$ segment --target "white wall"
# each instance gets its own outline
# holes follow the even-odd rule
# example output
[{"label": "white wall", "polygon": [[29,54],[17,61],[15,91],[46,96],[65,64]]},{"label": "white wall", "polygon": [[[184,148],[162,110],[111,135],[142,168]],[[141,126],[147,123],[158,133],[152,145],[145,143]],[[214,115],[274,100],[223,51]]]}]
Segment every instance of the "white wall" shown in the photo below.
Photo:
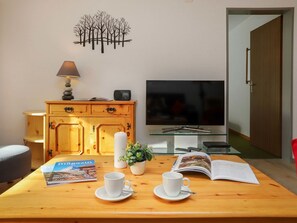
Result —
[{"label": "white wall", "polygon": [[[229,15],[229,38],[228,42],[229,46],[229,127],[234,130],[246,136],[250,136],[250,88],[248,84],[246,84],[246,48],[250,48],[250,32],[255,29],[264,24],[279,16],[280,15],[252,15],[248,16],[244,15]],[[240,23],[236,23],[237,20]]]},{"label": "white wall", "polygon": [[[131,89],[133,99],[138,101],[137,107],[136,128],[137,139],[145,142],[151,139],[145,125],[145,79],[226,79],[226,8],[240,8],[297,7],[297,2],[293,0],[247,0],[243,1],[227,0],[119,0],[0,0],[0,100],[1,104],[0,115],[0,144],[17,143],[22,143],[25,125],[23,111],[34,109],[44,109],[44,100],[59,100],[63,92],[64,80],[55,76],[64,60],[74,60],[81,75],[80,79],[73,81],[74,97],[104,96],[111,98],[115,89]],[[132,29],[130,37],[134,40],[123,48],[115,50],[108,48],[105,54],[101,54],[99,50],[92,51],[89,46],[85,48],[72,44],[76,39],[73,33],[73,28],[83,14],[94,14],[98,10],[103,10],[115,17],[124,17],[129,23]],[[295,116],[294,121],[294,132],[297,137],[297,121]],[[294,78],[297,74],[296,65],[294,67]],[[293,110],[297,111],[297,105],[295,101]],[[294,43],[294,55],[297,51],[297,47]],[[297,64],[297,58],[294,56],[294,64]],[[296,77],[293,83],[297,86]],[[295,17],[295,31],[297,22]],[[294,42],[297,38],[295,33]]]}]

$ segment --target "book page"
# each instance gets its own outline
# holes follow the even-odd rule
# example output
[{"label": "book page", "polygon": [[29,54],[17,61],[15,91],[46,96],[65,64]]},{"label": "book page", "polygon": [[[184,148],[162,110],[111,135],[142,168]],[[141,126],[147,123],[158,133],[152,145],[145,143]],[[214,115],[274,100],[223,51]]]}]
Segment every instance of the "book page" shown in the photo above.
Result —
[{"label": "book page", "polygon": [[172,171],[180,172],[187,171],[193,171],[200,172],[206,174],[210,179],[211,177],[211,168],[212,170],[211,163],[211,158],[206,153],[200,152],[192,152],[190,153],[184,154],[179,156],[177,160],[172,169]]},{"label": "book page", "polygon": [[219,160],[216,160],[212,161],[212,180],[223,179],[236,181],[249,183],[258,184],[260,184],[259,183],[255,175],[249,165],[249,164],[245,163],[241,163],[229,161]]}]

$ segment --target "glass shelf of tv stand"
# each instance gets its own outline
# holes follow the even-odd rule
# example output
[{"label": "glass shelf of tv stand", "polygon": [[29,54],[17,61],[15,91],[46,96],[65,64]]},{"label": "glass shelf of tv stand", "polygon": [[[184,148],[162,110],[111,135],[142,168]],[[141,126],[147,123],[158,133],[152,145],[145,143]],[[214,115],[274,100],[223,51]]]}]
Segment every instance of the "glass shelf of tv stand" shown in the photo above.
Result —
[{"label": "glass shelf of tv stand", "polygon": [[[182,130],[163,132],[163,130],[157,129],[159,130],[150,131],[150,135],[159,136],[196,136],[199,138],[207,138],[211,136],[220,136],[224,137],[227,136],[227,133],[220,131],[216,130],[212,130],[208,132],[203,132],[187,130],[182,129]],[[163,155],[167,154],[170,155],[174,155],[183,154],[191,151],[187,150],[187,148],[173,148],[172,146],[169,148],[163,148],[165,147],[159,148],[153,148],[153,150],[154,154],[159,155]],[[195,150],[192,150],[192,152],[197,151],[206,152],[204,153],[213,154],[224,154],[237,155],[241,154],[239,151],[232,147],[229,148],[225,150],[221,150],[213,151],[210,152],[202,145]]]},{"label": "glass shelf of tv stand", "polygon": [[211,130],[208,132],[204,132],[192,130],[185,130],[185,129],[169,131],[163,130],[157,129],[159,130],[156,130],[150,131],[149,135],[164,136],[226,136],[227,134],[227,133],[219,131]]},{"label": "glass shelf of tv stand", "polygon": [[163,132],[159,130],[157,131],[152,131],[149,133],[150,135],[163,136],[225,136],[228,134],[221,132],[212,132],[206,133],[202,132],[186,131],[181,131],[167,132]]},{"label": "glass shelf of tv stand", "polygon": [[153,148],[153,153],[156,155],[175,155],[184,154],[189,152],[193,152],[197,151],[204,152],[210,155],[214,154],[231,155],[240,155],[241,153],[237,150],[232,147],[229,147],[228,150],[222,151],[216,151],[208,152],[206,148],[202,147],[203,148],[197,148],[197,150],[192,150],[190,151],[185,148],[180,148],[183,150],[181,150],[177,148]]}]

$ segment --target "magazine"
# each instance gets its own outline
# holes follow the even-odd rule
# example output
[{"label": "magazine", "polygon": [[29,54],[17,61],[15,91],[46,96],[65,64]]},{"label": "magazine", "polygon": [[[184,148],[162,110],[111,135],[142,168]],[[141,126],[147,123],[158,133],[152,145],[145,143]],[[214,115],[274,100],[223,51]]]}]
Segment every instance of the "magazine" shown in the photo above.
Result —
[{"label": "magazine", "polygon": [[50,170],[49,172],[50,168],[49,166],[47,170],[44,166],[43,169],[43,173],[46,180],[47,185],[52,185],[70,183],[88,181],[97,181],[95,162],[94,160],[77,160],[75,161],[70,161],[56,162],[52,169],[51,173]]},{"label": "magazine", "polygon": [[185,154],[179,155],[175,163],[172,168],[172,171],[180,172],[187,171],[193,171],[200,172],[205,174],[212,180],[216,180],[220,179],[236,181],[255,184],[259,184],[258,180],[249,165],[250,164],[223,160],[211,160],[210,156],[203,152],[192,152]]},{"label": "magazine", "polygon": [[[49,181],[49,179],[51,175],[54,165],[53,163],[53,165],[49,165],[45,164],[46,165],[42,165],[40,168],[42,173],[43,173],[46,183],[47,186],[50,186]],[[53,185],[55,184],[50,184]]]}]

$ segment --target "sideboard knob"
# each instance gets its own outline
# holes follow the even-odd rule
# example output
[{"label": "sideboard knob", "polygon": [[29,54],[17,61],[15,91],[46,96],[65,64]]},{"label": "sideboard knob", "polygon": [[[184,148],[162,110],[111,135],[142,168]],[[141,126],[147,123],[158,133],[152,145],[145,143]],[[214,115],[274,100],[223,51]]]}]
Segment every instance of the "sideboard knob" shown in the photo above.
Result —
[{"label": "sideboard knob", "polygon": [[74,112],[74,108],[72,107],[64,107],[64,111],[68,113],[73,113]]}]

